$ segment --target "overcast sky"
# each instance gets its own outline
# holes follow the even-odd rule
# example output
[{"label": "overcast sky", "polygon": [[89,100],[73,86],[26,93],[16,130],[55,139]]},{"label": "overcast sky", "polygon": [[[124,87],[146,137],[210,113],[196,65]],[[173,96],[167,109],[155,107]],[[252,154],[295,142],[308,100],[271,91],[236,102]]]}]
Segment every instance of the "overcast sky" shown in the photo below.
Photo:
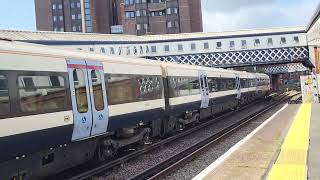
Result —
[{"label": "overcast sky", "polygon": [[[204,32],[237,30],[241,29],[256,28],[264,28],[290,26],[304,26],[309,23],[311,16],[314,12],[320,0],[202,0]],[[35,30],[34,0],[1,0],[0,13],[0,29],[12,29],[31,30]]]},{"label": "overcast sky", "polygon": [[308,24],[312,15],[314,12],[320,0],[202,0],[203,18],[204,32],[221,31],[226,31],[243,29],[260,28],[280,27],[289,26],[304,26]]}]

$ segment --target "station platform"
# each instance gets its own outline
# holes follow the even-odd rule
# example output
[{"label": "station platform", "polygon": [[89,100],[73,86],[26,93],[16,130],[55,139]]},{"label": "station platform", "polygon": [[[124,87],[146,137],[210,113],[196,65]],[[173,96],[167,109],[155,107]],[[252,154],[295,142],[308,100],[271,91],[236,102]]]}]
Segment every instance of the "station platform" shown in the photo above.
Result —
[{"label": "station platform", "polygon": [[250,180],[256,179],[279,180],[301,180],[306,179],[313,180],[315,179],[320,180],[320,104],[305,103],[301,105],[293,104],[286,104],[279,110],[251,133],[227,151],[224,155],[219,158],[194,178],[192,180],[231,179],[237,179]]}]

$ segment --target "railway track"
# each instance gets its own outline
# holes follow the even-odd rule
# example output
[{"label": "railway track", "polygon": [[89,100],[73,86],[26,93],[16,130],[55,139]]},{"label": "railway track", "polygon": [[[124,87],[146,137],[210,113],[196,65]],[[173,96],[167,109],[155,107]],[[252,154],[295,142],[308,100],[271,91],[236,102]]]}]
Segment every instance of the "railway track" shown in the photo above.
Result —
[{"label": "railway track", "polygon": [[250,115],[231,125],[225,128],[219,132],[199,142],[191,147],[160,163],[135,176],[130,178],[132,180],[148,179],[151,180],[162,179],[179,168],[184,165],[188,162],[194,159],[199,155],[205,151],[211,146],[216,143],[220,140],[230,135],[239,130],[246,125],[255,119],[284,102],[292,98],[296,99],[296,96],[300,95],[296,94],[291,97],[284,97],[279,101],[276,102],[269,105],[264,109],[260,111]]},{"label": "railway track", "polygon": [[[262,111],[256,114],[241,120],[241,125],[238,123],[226,128],[219,133],[212,136],[212,137],[198,143],[192,147],[176,155],[172,158],[166,160],[162,162],[131,178],[132,179],[158,179],[171,172],[183,163],[189,160],[194,158],[196,154],[202,151],[207,147],[210,142],[215,142],[228,134],[235,131],[258,116],[271,109],[275,106],[281,103],[287,99],[285,95],[282,97],[277,97],[274,99],[281,99],[271,104],[266,108]],[[182,132],[174,136],[164,139],[145,148],[138,150],[109,162],[92,167],[85,170],[76,170],[72,169],[73,173],[64,173],[57,175],[51,179],[57,179],[57,178],[73,180],[77,179],[87,179],[93,177],[97,175],[105,172],[106,170],[111,169],[131,160],[140,156],[146,153],[161,147],[165,145],[178,139],[191,134],[215,122],[222,120],[227,117],[233,115],[242,110],[255,105],[261,101],[256,102],[251,104],[234,111],[226,113],[218,117],[200,124],[197,126]]]}]

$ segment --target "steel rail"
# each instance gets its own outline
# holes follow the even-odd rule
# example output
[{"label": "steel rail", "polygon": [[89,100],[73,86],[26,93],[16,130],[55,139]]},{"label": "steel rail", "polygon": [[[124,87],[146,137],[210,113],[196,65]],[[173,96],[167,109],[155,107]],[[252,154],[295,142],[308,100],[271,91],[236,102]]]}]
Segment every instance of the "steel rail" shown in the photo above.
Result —
[{"label": "steel rail", "polygon": [[[94,167],[88,170],[84,170],[84,172],[74,174],[73,173],[69,173],[73,175],[67,175],[66,171],[54,176],[53,180],[54,179],[58,177],[63,177],[63,179],[74,180],[82,180],[87,179],[96,175],[104,172],[109,169],[111,169],[120,165],[130,160],[138,157],[146,153],[156,149],[172,142],[176,140],[191,134],[218,121],[225,119],[225,118],[233,115],[240,111],[253,106],[264,101],[259,100],[252,103],[250,104],[233,111],[224,114],[208,121],[206,121],[192,128],[182,132],[176,135],[169,137],[151,145],[139,150],[133,152],[129,154],[114,160],[113,161],[102,164],[96,167]],[[67,172],[69,171],[68,169]]]},{"label": "steel rail", "polygon": [[250,122],[266,113],[267,112],[272,109],[284,102],[297,95],[296,93],[295,95],[282,97],[280,100],[273,103],[264,108],[259,111],[249,115],[246,117],[227,127],[215,134],[201,141],[189,148],[163,161],[158,164],[135,176],[130,178],[132,180],[137,180],[146,179],[153,180],[158,179],[162,179],[169,174],[170,174],[198,156],[220,140],[230,135],[239,130]]}]

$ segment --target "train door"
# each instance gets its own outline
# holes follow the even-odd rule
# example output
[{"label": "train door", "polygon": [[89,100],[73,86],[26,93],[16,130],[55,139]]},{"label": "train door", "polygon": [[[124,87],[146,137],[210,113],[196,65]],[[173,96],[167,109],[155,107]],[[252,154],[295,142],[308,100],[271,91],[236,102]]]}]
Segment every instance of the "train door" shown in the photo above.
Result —
[{"label": "train door", "polygon": [[201,98],[201,108],[207,108],[209,104],[209,91],[208,84],[207,73],[204,71],[199,71],[199,80],[200,84]]},{"label": "train door", "polygon": [[108,109],[106,97],[106,91],[103,68],[103,64],[99,62],[83,61],[71,60],[67,60],[68,71],[69,77],[71,94],[72,106],[74,117],[74,127],[73,131],[72,140],[77,140],[94,136],[101,134],[106,133],[107,129],[108,121]]},{"label": "train door", "polygon": [[236,74],[236,79],[235,77],[236,83],[236,90],[237,94],[236,99],[241,99],[241,80],[238,74]]}]

